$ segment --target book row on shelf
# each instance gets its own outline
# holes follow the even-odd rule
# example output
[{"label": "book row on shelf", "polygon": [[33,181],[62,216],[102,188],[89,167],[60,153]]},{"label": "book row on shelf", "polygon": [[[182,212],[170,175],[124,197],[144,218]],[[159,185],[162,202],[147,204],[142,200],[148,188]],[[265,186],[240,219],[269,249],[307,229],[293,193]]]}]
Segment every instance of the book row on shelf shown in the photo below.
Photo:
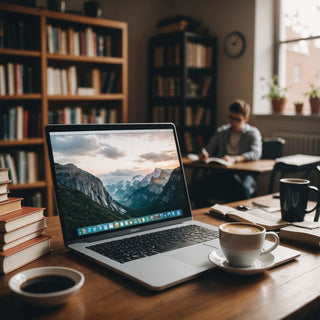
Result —
[{"label": "book row on shelf", "polygon": [[[185,109],[185,115],[184,126],[198,126],[202,125],[209,126],[211,125],[211,108],[206,108],[202,106],[193,107],[188,105]],[[152,118],[153,122],[174,122],[178,127],[181,123],[180,118],[180,106],[163,106],[157,105],[153,106],[152,113],[153,111]]]},{"label": "book row on shelf", "polygon": [[[36,259],[50,251],[50,236],[44,234],[47,224],[47,219],[44,215],[45,208],[39,207],[28,207],[21,204],[23,198],[19,197],[8,197],[0,202],[0,273],[5,274],[11,272]],[[0,187],[8,190],[9,178],[8,168],[0,168]],[[6,177],[3,173],[7,173]]]},{"label": "book row on shelf", "polygon": [[73,27],[65,28],[48,24],[47,27],[47,47],[48,53],[62,54],[66,54],[78,56],[83,55],[91,57],[107,57],[113,55],[112,40],[112,34],[103,33],[96,31],[91,27],[87,27],[82,30],[78,30]]},{"label": "book row on shelf", "polygon": [[175,123],[176,126],[180,125],[180,114],[179,116],[180,111],[180,107],[178,106],[161,106],[155,105],[157,106],[153,106],[152,111],[153,112],[152,117],[153,122],[171,122]]},{"label": "book row on shelf", "polygon": [[[212,61],[213,47],[204,45],[205,44],[191,42],[187,42],[186,47],[186,63],[187,67],[202,68],[210,68],[212,65]],[[179,43],[174,45],[158,46],[154,48],[154,54],[153,59],[154,67],[160,67],[174,65],[178,66],[180,63],[180,47]]]},{"label": "book row on shelf", "polygon": [[203,68],[210,68],[212,65],[212,61],[213,47],[211,46],[207,46],[203,44],[190,42],[187,42],[186,47],[186,64],[188,67]]},{"label": "book row on shelf", "polygon": [[25,50],[34,50],[35,48],[34,36],[35,32],[35,26],[33,21],[31,21],[20,19],[15,16],[14,18],[10,15],[5,15],[4,13],[0,13],[0,48],[22,49]]},{"label": "book row on shelf", "polygon": [[211,123],[211,110],[210,108],[206,108],[202,106],[193,107],[191,106],[186,106],[185,111],[185,125],[188,126],[195,126],[204,125],[209,126]]},{"label": "book row on shelf", "polygon": [[0,95],[9,95],[29,93],[35,92],[34,77],[34,72],[33,67],[27,64],[23,64],[16,62],[8,62],[5,64],[0,64]]},{"label": "book row on shelf", "polygon": [[61,68],[47,67],[47,91],[48,95],[93,95],[101,93],[112,93],[114,90],[116,75],[116,70],[106,70],[100,71],[99,69],[95,68],[91,70],[82,72],[78,71],[76,66],[72,65],[67,68]]},{"label": "book row on shelf", "polygon": [[49,124],[76,124],[99,123],[117,123],[117,109],[110,107],[92,108],[86,113],[83,108],[79,106],[75,107],[69,107],[67,106],[62,109],[56,110],[49,110]]},{"label": "book row on shelf", "polygon": [[202,149],[205,145],[205,143],[201,134],[199,133],[194,135],[189,131],[185,131],[183,137],[183,141],[186,153],[194,153],[198,154]]},{"label": "book row on shelf", "polygon": [[39,152],[34,151],[17,150],[9,153],[0,153],[0,168],[9,168],[10,170],[9,178],[15,184],[36,183],[39,179],[39,173],[38,169],[39,165]]},{"label": "book row on shelf", "polygon": [[2,106],[0,116],[0,140],[20,140],[28,138],[38,137],[41,130],[40,129],[41,122],[40,115],[33,106],[26,107],[22,105]]},{"label": "book row on shelf", "polygon": [[153,66],[156,67],[161,67],[165,66],[176,65],[176,66],[180,64],[180,44],[174,44],[176,45],[159,46],[154,48],[153,62]]},{"label": "book row on shelf", "polygon": [[[164,76],[158,75],[153,77],[153,96],[160,97],[178,97],[180,94],[180,78],[178,77]],[[186,80],[186,84],[185,93],[186,97],[207,97],[210,91],[210,87],[212,79],[212,76],[194,76],[193,78],[189,77]]]},{"label": "book row on shelf", "polygon": [[152,85],[153,85],[152,95],[155,97],[176,97],[180,96],[180,78],[178,77],[162,76],[158,75],[153,77],[153,81]]}]

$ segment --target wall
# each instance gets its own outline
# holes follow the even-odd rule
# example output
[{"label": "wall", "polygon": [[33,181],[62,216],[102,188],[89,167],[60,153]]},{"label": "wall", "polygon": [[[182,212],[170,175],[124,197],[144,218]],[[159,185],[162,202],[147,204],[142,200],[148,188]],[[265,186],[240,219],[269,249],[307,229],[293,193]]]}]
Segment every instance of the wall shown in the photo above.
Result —
[{"label": "wall", "polygon": [[[194,19],[202,21],[204,26],[208,27],[211,34],[218,37],[218,124],[224,123],[227,119],[227,107],[235,98],[242,98],[248,101],[254,109],[263,104],[268,113],[269,107],[266,101],[261,101],[259,89],[254,92],[254,88],[260,86],[258,79],[262,76],[266,76],[265,71],[272,73],[272,67],[270,63],[270,46],[268,54],[258,55],[259,49],[266,50],[265,37],[257,37],[255,30],[255,23],[262,30],[269,30],[268,18],[262,6],[269,5],[273,0],[195,0],[120,0],[114,1],[100,0],[104,18],[119,20],[128,22],[129,34],[129,122],[140,122],[147,121],[147,50],[148,40],[155,32],[155,27],[159,19],[172,14],[183,14],[192,16]],[[271,136],[274,131],[300,131],[306,133],[320,134],[319,117],[264,115],[251,116],[251,123],[259,127],[264,137]],[[238,59],[230,59],[223,53],[223,41],[227,34],[235,30],[239,30],[246,36],[247,48],[243,56]],[[82,10],[84,1],[67,0],[67,9]],[[45,5],[45,0],[38,0],[39,4]],[[256,14],[255,9],[260,9]],[[257,86],[253,85],[256,80]]]}]

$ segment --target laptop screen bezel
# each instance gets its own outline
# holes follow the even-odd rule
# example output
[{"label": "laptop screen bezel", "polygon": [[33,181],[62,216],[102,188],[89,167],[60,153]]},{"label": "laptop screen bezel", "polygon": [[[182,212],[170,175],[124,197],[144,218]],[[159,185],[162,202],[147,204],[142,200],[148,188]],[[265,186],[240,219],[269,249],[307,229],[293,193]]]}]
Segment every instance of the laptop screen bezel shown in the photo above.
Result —
[{"label": "laptop screen bezel", "polygon": [[[188,191],[179,144],[177,133],[174,123],[134,123],[130,124],[126,123],[121,124],[117,123],[118,124],[92,124],[70,125],[63,125],[59,124],[55,125],[49,125],[45,126],[45,131],[51,174],[54,187],[55,200],[60,219],[61,228],[65,245],[80,242],[91,242],[123,235],[132,234],[134,233],[175,224],[187,221],[192,220],[192,213]],[[159,129],[168,129],[172,130],[174,136],[180,167],[182,178],[183,187],[185,191],[186,199],[186,212],[183,212],[183,216],[151,223],[131,226],[123,229],[111,230],[95,234],[91,234],[84,237],[78,237],[71,240],[67,240],[64,233],[63,221],[61,218],[64,214],[61,208],[60,201],[56,194],[57,186],[57,181],[54,168],[54,160],[51,143],[50,133],[55,132],[89,131],[101,131],[124,130],[157,130]]]}]

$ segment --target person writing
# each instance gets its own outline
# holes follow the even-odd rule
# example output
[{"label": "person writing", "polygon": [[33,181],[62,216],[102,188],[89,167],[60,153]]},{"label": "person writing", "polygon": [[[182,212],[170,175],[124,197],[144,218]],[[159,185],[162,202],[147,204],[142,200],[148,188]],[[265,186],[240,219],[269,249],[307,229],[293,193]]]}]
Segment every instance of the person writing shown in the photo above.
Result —
[{"label": "person writing", "polygon": [[[200,152],[199,156],[200,160],[204,160],[210,157],[216,157],[221,158],[230,164],[247,161],[254,161],[260,159],[262,151],[262,140],[260,132],[258,129],[248,124],[251,109],[248,103],[240,99],[233,102],[229,107],[229,123],[218,128],[216,133],[209,141],[206,147]],[[208,170],[201,179],[195,182],[190,188],[190,192],[191,198],[197,207],[202,207],[210,205],[208,199],[213,198],[222,198],[227,201],[233,201],[250,198],[255,190],[256,181],[251,175],[245,174],[231,174],[212,172]]]}]

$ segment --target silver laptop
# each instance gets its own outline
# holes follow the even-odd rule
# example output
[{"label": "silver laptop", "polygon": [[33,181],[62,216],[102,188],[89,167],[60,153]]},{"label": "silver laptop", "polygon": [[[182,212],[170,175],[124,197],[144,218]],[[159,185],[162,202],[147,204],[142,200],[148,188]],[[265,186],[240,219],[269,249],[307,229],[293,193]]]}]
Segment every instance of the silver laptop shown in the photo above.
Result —
[{"label": "silver laptop", "polygon": [[[219,248],[218,231],[216,227],[193,220],[180,153],[176,130],[173,124],[112,124],[90,125],[46,125],[46,136],[56,199],[64,241],[67,248],[134,280],[153,290],[162,290],[192,278],[212,268],[212,264],[208,259],[208,254],[213,250]],[[292,251],[276,255],[277,264],[295,258]]]}]

